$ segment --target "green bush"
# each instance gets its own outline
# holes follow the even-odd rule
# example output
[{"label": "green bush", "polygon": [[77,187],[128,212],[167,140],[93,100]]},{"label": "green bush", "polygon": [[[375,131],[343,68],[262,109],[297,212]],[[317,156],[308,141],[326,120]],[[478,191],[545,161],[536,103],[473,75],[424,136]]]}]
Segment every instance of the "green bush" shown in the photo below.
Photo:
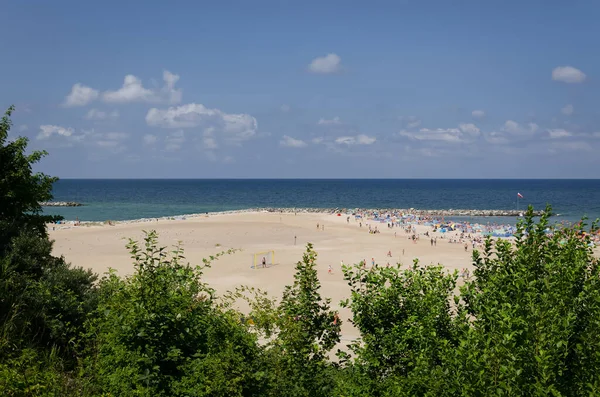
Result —
[{"label": "green bush", "polygon": [[115,395],[148,395],[157,396],[188,395],[198,396],[211,395],[258,395],[261,380],[256,375],[262,368],[257,364],[260,354],[255,336],[247,332],[239,321],[239,315],[234,312],[222,311],[217,307],[213,290],[201,281],[203,268],[219,256],[204,261],[203,266],[193,267],[184,262],[183,251],[179,246],[170,253],[157,246],[156,232],[146,234],[143,249],[134,240],[128,245],[134,262],[135,272],[131,277],[119,278],[113,271],[100,281],[100,301],[96,314],[88,323],[89,356],[86,373],[93,377],[99,391]]}]

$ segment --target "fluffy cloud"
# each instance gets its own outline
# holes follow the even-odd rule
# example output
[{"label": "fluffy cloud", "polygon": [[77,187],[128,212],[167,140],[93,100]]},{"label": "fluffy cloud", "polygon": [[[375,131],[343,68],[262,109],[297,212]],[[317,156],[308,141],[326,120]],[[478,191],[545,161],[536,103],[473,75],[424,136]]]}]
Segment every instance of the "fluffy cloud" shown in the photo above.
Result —
[{"label": "fluffy cloud", "polygon": [[133,75],[126,75],[122,87],[114,91],[109,90],[104,92],[100,95],[99,91],[78,83],[73,86],[71,92],[66,98],[63,106],[67,107],[84,106],[92,102],[101,97],[104,102],[111,103],[127,103],[132,102],[163,103],[176,104],[181,102],[182,97],[182,93],[181,89],[176,89],[175,85],[181,77],[166,70],[163,73],[163,79],[164,85],[160,88],[152,89],[143,87],[142,80]]},{"label": "fluffy cloud", "polygon": [[73,107],[84,106],[95,100],[99,97],[99,92],[96,90],[78,83],[72,86],[71,92],[67,96],[62,106],[69,107]]},{"label": "fluffy cloud", "polygon": [[440,129],[440,128],[433,130],[424,128],[416,132],[406,131],[404,130],[399,133],[400,136],[406,137],[412,140],[419,141],[438,141],[451,142],[456,143],[462,141],[462,132],[457,128]]},{"label": "fluffy cloud", "polygon": [[88,147],[105,149],[113,153],[120,153],[127,150],[123,143],[129,136],[128,134],[119,132],[107,132],[103,133],[92,130],[86,130],[76,131],[72,128],[66,128],[61,126],[51,125],[41,125],[37,138],[42,140],[51,139],[56,145],[71,147],[77,145]]},{"label": "fluffy cloud", "polygon": [[335,139],[335,143],[343,145],[370,145],[376,142],[376,138],[372,137],[362,134],[355,136],[343,136]]},{"label": "fluffy cloud", "polygon": [[480,119],[484,117],[485,117],[485,112],[482,110],[473,110],[472,113],[472,117]]},{"label": "fluffy cloud", "polygon": [[551,129],[547,131],[549,138],[554,139],[558,139],[562,138],[571,137],[573,134],[570,132],[563,129]]},{"label": "fluffy cloud", "polygon": [[335,117],[331,119],[326,119],[322,118],[316,123],[319,125],[337,125],[341,124],[341,122],[340,118],[336,116],[337,117]]},{"label": "fluffy cloud", "polygon": [[124,79],[124,83],[120,89],[115,91],[107,91],[103,93],[103,99],[105,102],[114,103],[141,102],[157,102],[158,99],[154,91],[144,88],[140,79],[133,75],[127,75]]},{"label": "fluffy cloud", "polygon": [[280,141],[280,145],[285,147],[296,148],[302,148],[307,146],[307,143],[302,140],[296,139],[286,135]]},{"label": "fluffy cloud", "polygon": [[515,135],[531,135],[538,131],[539,127],[536,123],[529,123],[526,125],[522,125],[512,120],[507,120],[504,125],[502,131]]},{"label": "fluffy cloud", "polygon": [[116,132],[102,133],[97,133],[93,132],[88,136],[90,136],[89,141],[90,144],[98,147],[108,149],[115,153],[120,153],[126,149],[121,142],[129,137],[128,134]]},{"label": "fluffy cloud", "polygon": [[324,74],[329,74],[334,73],[339,71],[341,67],[341,59],[336,53],[330,53],[325,56],[316,58],[310,63],[308,67],[309,71],[313,73]]},{"label": "fluffy cloud", "polygon": [[410,129],[419,127],[421,124],[421,120],[419,119],[415,116],[401,116],[398,118],[402,121],[406,128]]},{"label": "fluffy cloud", "polygon": [[416,128],[420,126],[421,125],[421,121],[419,120],[415,120],[417,121],[410,122],[407,124],[407,128]]},{"label": "fluffy cloud", "polygon": [[152,134],[146,134],[145,136],[144,134],[143,140],[144,144],[148,145],[152,145],[156,143],[157,141],[157,136]]},{"label": "fluffy cloud", "polygon": [[186,140],[185,134],[183,130],[179,130],[171,133],[165,138],[165,151],[179,151]]},{"label": "fluffy cloud", "polygon": [[593,149],[589,143],[581,141],[575,141],[571,142],[555,142],[553,146],[557,151],[592,151]]},{"label": "fluffy cloud", "polygon": [[471,123],[461,123],[460,125],[459,123],[459,128],[463,134],[465,134],[472,137],[478,137],[480,134],[480,129],[473,124]]},{"label": "fluffy cloud", "polygon": [[40,125],[40,132],[37,137],[39,140],[43,139],[47,139],[54,135],[66,137],[70,137],[74,134],[74,130],[71,128],[66,128],[61,126],[53,125]]},{"label": "fluffy cloud", "polygon": [[104,120],[111,119],[113,120],[118,118],[120,113],[116,110],[109,112],[103,111],[96,109],[93,108],[88,111],[84,117],[85,119],[90,120]]},{"label": "fluffy cloud", "polygon": [[247,114],[234,114],[226,113],[218,109],[210,109],[201,104],[191,103],[190,104],[164,109],[160,109],[154,108],[150,109],[146,115],[146,122],[149,126],[167,128],[198,128],[203,131],[203,144],[205,149],[215,149],[219,146],[217,142],[221,139],[230,144],[239,144],[242,142],[255,137],[257,133],[258,125],[255,118]]},{"label": "fluffy cloud", "polygon": [[167,109],[161,109],[153,108],[149,110],[146,116],[146,123],[150,126],[166,128],[200,128],[204,130],[205,137],[212,137],[221,136],[230,143],[236,143],[253,138],[256,134],[257,128],[257,122],[255,118],[247,114],[229,114],[217,109],[210,109],[201,104],[192,103],[176,107],[171,107]]},{"label": "fluffy cloud", "polygon": [[485,140],[490,143],[493,144],[501,144],[499,145],[507,144],[510,142],[509,140],[503,133],[495,131],[494,131],[487,133],[485,136]]},{"label": "fluffy cloud", "polygon": [[165,84],[161,91],[162,91],[164,97],[168,103],[173,104],[179,104],[182,100],[182,89],[175,89],[175,85],[181,77],[166,70],[163,73],[163,80]]},{"label": "fluffy cloud", "polygon": [[567,83],[581,83],[586,80],[586,75],[580,70],[571,66],[560,66],[555,68],[552,72],[552,80],[559,81]]},{"label": "fluffy cloud", "polygon": [[203,141],[204,148],[210,150],[216,149],[218,148],[218,144],[216,140],[213,136],[209,134],[205,134]]},{"label": "fluffy cloud", "polygon": [[561,113],[569,116],[573,114],[574,110],[574,109],[573,105],[569,104],[568,104],[561,109]]}]

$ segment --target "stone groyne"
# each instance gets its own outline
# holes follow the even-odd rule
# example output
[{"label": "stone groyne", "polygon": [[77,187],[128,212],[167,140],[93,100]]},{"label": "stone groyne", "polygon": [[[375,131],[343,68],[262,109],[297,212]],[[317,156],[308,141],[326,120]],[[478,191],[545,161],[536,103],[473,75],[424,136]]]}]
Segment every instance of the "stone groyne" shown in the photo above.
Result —
[{"label": "stone groyne", "polygon": [[40,203],[41,206],[46,207],[79,207],[84,205],[82,203],[74,202],[65,202],[61,201],[53,202],[55,201],[51,202],[44,202]]},{"label": "stone groyne", "polygon": [[[390,208],[382,209],[365,209],[355,208],[351,209],[343,208],[258,208],[251,211],[266,212],[277,212],[290,213],[294,212],[303,213],[330,213],[355,214],[370,215],[379,214],[383,215],[388,214],[404,214],[431,217],[459,216],[470,217],[514,217],[521,216],[526,211],[508,210],[451,209],[428,209],[424,210],[412,208],[408,209],[394,209]],[[538,216],[542,215],[544,211],[534,211],[534,215]]]}]

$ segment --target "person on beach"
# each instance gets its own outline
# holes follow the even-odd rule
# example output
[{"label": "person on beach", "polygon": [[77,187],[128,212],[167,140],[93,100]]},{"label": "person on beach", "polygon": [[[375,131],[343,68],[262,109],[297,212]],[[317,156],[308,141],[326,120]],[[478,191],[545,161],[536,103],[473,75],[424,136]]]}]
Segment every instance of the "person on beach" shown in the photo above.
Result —
[{"label": "person on beach", "polygon": [[376,266],[375,265],[375,262],[373,257],[372,259],[372,267]]},{"label": "person on beach", "polygon": [[387,254],[388,257],[392,257],[392,254],[390,249]]},{"label": "person on beach", "polygon": [[262,267],[265,268],[266,268],[266,259],[264,256],[262,259]]},{"label": "person on beach", "polygon": [[333,270],[331,265],[328,265],[328,274],[333,274]]},{"label": "person on beach", "polygon": [[318,222],[317,224],[317,230],[321,229],[320,228],[320,224]]}]

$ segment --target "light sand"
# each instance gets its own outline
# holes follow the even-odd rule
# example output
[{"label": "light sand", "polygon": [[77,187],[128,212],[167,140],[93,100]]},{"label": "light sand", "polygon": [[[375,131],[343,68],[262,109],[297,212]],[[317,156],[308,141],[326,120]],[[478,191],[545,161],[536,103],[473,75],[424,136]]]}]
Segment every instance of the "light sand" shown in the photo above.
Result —
[{"label": "light sand", "polygon": [[[414,244],[400,227],[390,229],[384,224],[366,220],[360,229],[359,223],[352,218],[348,224],[344,215],[297,213],[239,213],[214,215],[183,220],[163,220],[152,222],[121,224],[110,226],[80,226],[58,230],[50,230],[50,237],[55,240],[54,253],[65,257],[73,265],[91,268],[94,272],[102,274],[110,268],[116,269],[120,275],[132,274],[133,270],[132,260],[126,248],[127,238],[142,240],[144,230],[154,230],[158,232],[161,245],[171,246],[181,241],[185,250],[185,255],[190,264],[198,264],[210,255],[231,248],[242,249],[236,253],[222,257],[205,271],[205,280],[221,294],[240,285],[247,285],[267,290],[271,296],[280,297],[285,286],[293,283],[294,265],[301,259],[307,242],[311,242],[318,253],[318,271],[322,285],[321,296],[332,298],[332,308],[339,309],[339,301],[349,297],[349,288],[343,278],[339,263],[353,264],[365,259],[369,268],[373,257],[379,266],[401,262],[405,269],[416,257],[422,264],[441,263],[450,271],[467,267],[472,271],[471,260],[471,246],[466,253],[463,244],[450,244],[447,238],[458,232],[445,233],[446,239],[441,239],[442,233],[431,233],[438,237],[437,246],[431,247],[429,238],[422,235],[419,242]],[[267,250],[275,250],[275,265],[265,269],[251,269],[253,253]],[[340,309],[340,315],[344,321],[342,342],[346,343],[357,336],[357,332],[347,320],[352,315],[347,309]],[[380,234],[368,234],[368,223],[380,230]],[[417,226],[418,233],[423,233],[432,228],[424,226]],[[317,230],[316,224],[325,225],[325,230]],[[328,265],[332,265],[334,273],[328,275]],[[386,256],[391,249],[392,259]],[[294,246],[294,235],[298,240]]]}]

